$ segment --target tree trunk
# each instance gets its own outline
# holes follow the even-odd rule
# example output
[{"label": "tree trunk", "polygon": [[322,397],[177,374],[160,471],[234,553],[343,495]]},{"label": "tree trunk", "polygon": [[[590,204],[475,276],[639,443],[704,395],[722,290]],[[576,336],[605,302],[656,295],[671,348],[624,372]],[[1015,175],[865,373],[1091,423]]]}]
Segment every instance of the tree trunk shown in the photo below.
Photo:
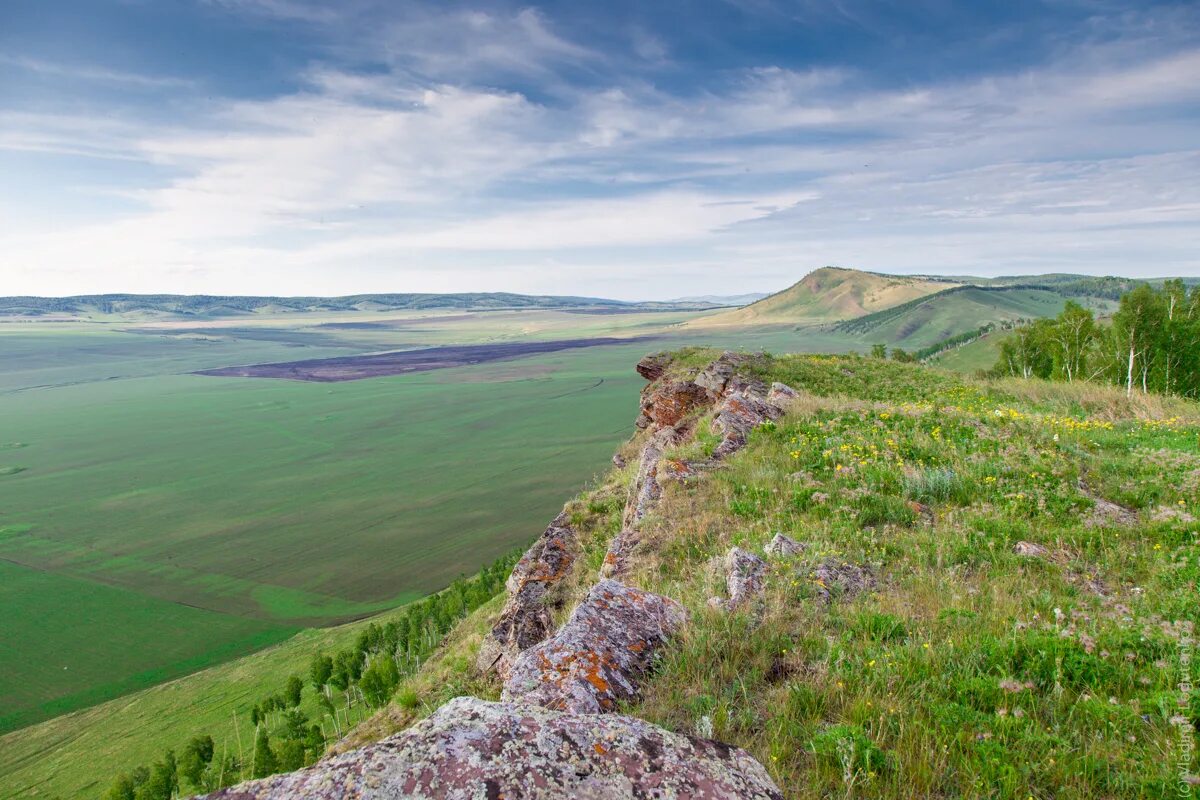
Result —
[{"label": "tree trunk", "polygon": [[1132,342],[1132,335],[1131,340],[1127,372],[1127,398],[1132,396],[1133,367],[1134,369],[1135,351]]}]

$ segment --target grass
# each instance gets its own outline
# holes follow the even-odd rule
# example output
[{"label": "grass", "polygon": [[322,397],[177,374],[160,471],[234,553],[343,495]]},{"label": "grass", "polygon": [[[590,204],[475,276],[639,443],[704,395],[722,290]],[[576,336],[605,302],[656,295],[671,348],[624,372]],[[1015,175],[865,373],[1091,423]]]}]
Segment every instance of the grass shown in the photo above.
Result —
[{"label": "grass", "polygon": [[[707,735],[750,749],[791,798],[856,797],[1072,798],[1165,797],[1176,790],[1181,718],[1200,725],[1200,697],[1181,712],[1176,707],[1184,630],[1200,621],[1194,598],[1200,560],[1200,406],[1153,397],[1130,402],[1102,387],[1015,381],[981,382],[926,368],[865,359],[795,356],[763,360],[757,368],[762,378],[789,381],[805,391],[785,419],[755,431],[747,448],[702,481],[667,487],[659,510],[646,520],[647,541],[631,581],[684,602],[693,616],[628,711],[679,732]],[[772,564],[760,606],[729,616],[709,607],[706,600],[725,591],[713,563],[733,545],[759,550],[778,531],[809,544],[804,554]],[[594,576],[595,558],[617,527],[632,466],[611,473],[575,504],[589,555],[578,569],[577,598]],[[433,662],[414,682],[418,712],[382,714],[362,729],[365,740],[403,726],[445,698],[437,682],[455,671]],[[857,594],[816,577],[819,564],[853,564],[875,581]],[[460,664],[469,664],[472,638],[487,628],[487,608],[462,624]],[[1104,515],[1100,498],[1131,508],[1133,520]],[[1045,557],[1020,556],[1012,548],[1021,540],[1045,547]],[[683,356],[683,369],[693,369],[712,353],[693,351]],[[496,688],[485,682],[470,689],[485,697]],[[929,505],[919,514],[909,500]]]}]

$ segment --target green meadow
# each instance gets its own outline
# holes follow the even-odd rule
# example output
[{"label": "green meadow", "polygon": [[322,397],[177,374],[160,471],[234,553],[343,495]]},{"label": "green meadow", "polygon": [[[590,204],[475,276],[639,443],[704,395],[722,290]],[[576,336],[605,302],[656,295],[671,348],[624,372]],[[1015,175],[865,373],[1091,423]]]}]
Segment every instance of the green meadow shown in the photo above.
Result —
[{"label": "green meadow", "polygon": [[361,341],[299,331],[287,337],[254,330],[250,335],[210,340],[79,327],[75,330],[4,331],[0,402],[0,590],[6,612],[0,621],[0,730],[10,729],[170,679],[284,639],[301,628],[361,618],[430,593],[534,537],[567,495],[604,465],[615,443],[627,434],[640,381],[629,367],[648,347],[643,343],[593,348],[454,369],[333,384],[196,376],[188,371],[222,364],[315,357],[367,350]]}]

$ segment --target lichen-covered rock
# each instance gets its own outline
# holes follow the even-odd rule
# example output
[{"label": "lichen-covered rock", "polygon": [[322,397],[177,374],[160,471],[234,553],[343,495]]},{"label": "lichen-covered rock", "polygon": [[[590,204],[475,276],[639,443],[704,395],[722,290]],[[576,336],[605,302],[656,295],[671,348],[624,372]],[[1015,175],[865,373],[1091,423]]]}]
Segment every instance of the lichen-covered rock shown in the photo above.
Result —
[{"label": "lichen-covered rock", "polygon": [[741,607],[763,591],[767,563],[756,555],[743,549],[734,546],[724,558],[724,569],[726,577],[727,599],[712,598],[717,602],[709,601],[712,605],[732,611]]},{"label": "lichen-covered rock", "polygon": [[786,558],[801,554],[806,550],[807,545],[799,542],[781,533],[776,533],[770,542],[765,546],[764,551],[767,555],[782,558]]},{"label": "lichen-covered rock", "polygon": [[602,578],[618,578],[625,575],[630,565],[632,554],[641,541],[639,533],[636,529],[623,528],[611,540],[601,565],[599,573]]},{"label": "lichen-covered rock", "polygon": [[633,496],[625,511],[623,522],[626,527],[636,526],[651,509],[661,495],[661,485],[658,478],[660,463],[663,458],[665,451],[678,443],[678,434],[673,428],[665,428],[652,435],[643,448],[641,455],[638,474],[635,480]]},{"label": "lichen-covered rock", "polygon": [[563,512],[558,515],[516,564],[507,581],[508,598],[497,623],[481,645],[476,664],[481,671],[497,670],[501,676],[507,675],[512,659],[520,652],[546,639],[553,631],[551,612],[555,606],[552,590],[568,575],[578,553],[577,533],[568,523],[568,516]]},{"label": "lichen-covered rock", "polygon": [[774,381],[771,385],[766,397],[767,402],[780,407],[785,407],[794,401],[799,397],[799,393],[794,389],[786,384]]},{"label": "lichen-covered rock", "polygon": [[826,558],[812,571],[811,578],[818,588],[818,593],[827,604],[836,599],[848,599],[876,585],[875,577],[868,568],[833,558]]},{"label": "lichen-covered rock", "polygon": [[741,749],[710,740],[672,733],[642,720],[620,715],[580,716],[530,706],[490,702],[462,696],[446,704],[427,719],[398,735],[297,772],[247,783],[208,795],[214,800],[385,800],[452,800],[584,798],[591,800],[614,800],[630,798],[689,798],[696,800],[782,799],[782,795],[762,766]]},{"label": "lichen-covered rock", "polygon": [[648,381],[654,381],[662,377],[672,360],[672,356],[669,353],[659,352],[646,355],[636,364],[635,368],[639,375],[640,375]]},{"label": "lichen-covered rock", "polygon": [[655,653],[686,621],[686,610],[673,600],[610,580],[603,580],[595,585],[564,626],[550,639],[523,652],[516,658],[504,687],[503,699],[577,713],[594,714],[612,711],[618,701],[631,699],[637,696],[641,676],[650,666]]},{"label": "lichen-covered rock", "polygon": [[719,459],[729,456],[744,447],[750,432],[762,423],[779,418],[783,412],[779,407],[752,393],[744,391],[736,391],[726,396],[719,406],[712,423],[712,430],[722,436],[722,440],[713,453],[713,459]]},{"label": "lichen-covered rock", "polygon": [[691,381],[681,380],[670,380],[662,382],[652,383],[643,390],[641,402],[641,415],[651,424],[661,427],[676,425],[693,410],[708,403],[708,397],[704,390]]}]

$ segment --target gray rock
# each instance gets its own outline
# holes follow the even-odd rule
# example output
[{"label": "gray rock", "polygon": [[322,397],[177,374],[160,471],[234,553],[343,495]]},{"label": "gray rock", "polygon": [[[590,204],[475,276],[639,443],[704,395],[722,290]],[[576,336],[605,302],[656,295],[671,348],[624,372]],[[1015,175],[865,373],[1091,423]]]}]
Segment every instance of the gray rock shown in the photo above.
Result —
[{"label": "gray rock", "polygon": [[610,580],[602,580],[592,590],[554,637],[520,654],[515,661],[504,687],[503,699],[584,714],[595,714],[612,711],[618,701],[631,699],[637,696],[641,677],[651,665],[656,652],[686,621],[686,610],[673,600]]},{"label": "gray rock", "polygon": [[1037,558],[1048,558],[1051,552],[1045,547],[1038,544],[1025,541],[1018,541],[1013,548],[1013,552],[1024,557]]},{"label": "gray rock", "polygon": [[520,652],[546,639],[553,631],[551,611],[560,605],[553,595],[553,589],[569,574],[578,554],[577,532],[568,524],[567,514],[563,512],[558,515],[514,567],[507,581],[508,597],[497,623],[481,645],[476,664],[481,671],[497,670],[501,676],[507,675],[513,658]]},{"label": "gray rock", "polygon": [[742,391],[764,397],[767,392],[766,384],[745,374],[744,367],[754,361],[757,357],[751,354],[726,351],[703,370],[693,379],[694,383],[706,390],[709,398],[716,400],[736,391]]},{"label": "gray rock", "polygon": [[780,407],[785,407],[794,401],[799,397],[799,393],[794,389],[786,384],[778,382],[773,382],[766,396],[767,402]]},{"label": "gray rock", "polygon": [[451,800],[583,798],[590,800],[614,800],[630,798],[692,798],[696,800],[779,799],[783,796],[763,767],[743,750],[714,741],[672,733],[642,720],[618,715],[597,716],[568,714],[530,706],[488,702],[462,696],[446,704],[432,716],[404,732],[297,772],[246,783],[208,796],[225,800],[397,800]]},{"label": "gray rock", "polygon": [[782,410],[759,396],[745,391],[737,391],[727,395],[718,407],[712,426],[713,431],[722,435],[722,440],[713,453],[713,459],[719,459],[729,456],[744,447],[751,431],[762,423],[779,418],[782,414]]},{"label": "gray rock", "polygon": [[739,547],[733,547],[724,559],[724,570],[726,575],[727,599],[710,604],[732,611],[744,605],[763,591],[766,568],[766,562],[756,555]]},{"label": "gray rock", "polygon": [[826,558],[813,570],[812,577],[818,588],[818,593],[827,604],[837,599],[848,599],[865,590],[875,587],[876,581],[872,572],[867,568],[833,558]]},{"label": "gray rock", "polygon": [[776,533],[770,542],[765,546],[764,551],[767,555],[776,557],[785,558],[791,557],[802,553],[807,549],[807,545],[799,542],[781,533]]},{"label": "gray rock", "polygon": [[651,436],[642,451],[632,499],[625,511],[623,522],[626,527],[636,526],[646,514],[650,511],[661,495],[661,485],[658,478],[659,467],[665,451],[678,444],[678,434],[673,428],[664,428]]}]

